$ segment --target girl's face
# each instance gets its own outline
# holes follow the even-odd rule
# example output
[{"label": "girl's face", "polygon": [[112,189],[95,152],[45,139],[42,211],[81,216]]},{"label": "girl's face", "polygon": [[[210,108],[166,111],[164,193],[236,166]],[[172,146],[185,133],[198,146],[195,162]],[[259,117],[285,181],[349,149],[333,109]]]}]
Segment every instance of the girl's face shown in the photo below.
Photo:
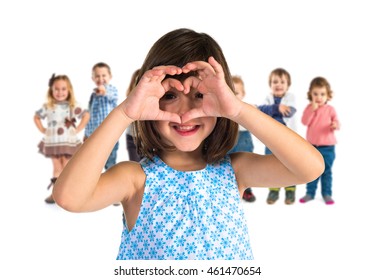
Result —
[{"label": "girl's face", "polygon": [[273,75],[272,74],[270,87],[273,95],[277,97],[283,97],[289,88],[288,83],[287,77],[284,75],[281,76],[281,77],[277,75]]},{"label": "girl's face", "polygon": [[319,107],[322,106],[327,103],[328,99],[328,95],[326,87],[313,87],[311,90],[311,92],[312,102],[317,103]]},{"label": "girl's face", "polygon": [[[202,117],[191,120],[187,123],[181,123],[181,124],[165,121],[160,121],[156,122],[156,126],[161,136],[166,143],[175,147],[181,151],[188,152],[195,151],[212,132],[216,124],[216,117]],[[194,108],[198,108],[202,105],[203,95],[198,92],[194,89],[191,90],[189,94],[185,94],[174,89],[165,94],[160,100],[159,105],[161,110],[179,114],[180,116]]]},{"label": "girl's face", "polygon": [[92,75],[92,79],[97,86],[99,86],[109,84],[109,83],[111,79],[111,75],[107,67],[96,67],[93,71]]},{"label": "girl's face", "polygon": [[62,80],[55,80],[52,86],[52,94],[53,98],[57,101],[64,101],[68,99],[69,95],[68,86],[66,81]]}]

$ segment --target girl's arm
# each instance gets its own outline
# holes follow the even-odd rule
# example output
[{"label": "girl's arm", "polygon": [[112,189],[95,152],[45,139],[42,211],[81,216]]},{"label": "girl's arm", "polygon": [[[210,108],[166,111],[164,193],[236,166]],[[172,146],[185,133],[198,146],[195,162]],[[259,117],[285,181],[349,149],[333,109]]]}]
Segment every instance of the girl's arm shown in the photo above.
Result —
[{"label": "girl's arm", "polygon": [[309,103],[305,108],[302,115],[301,121],[303,125],[308,126],[309,126],[314,119],[316,115],[316,109],[314,109],[314,107],[312,103]]},{"label": "girl's arm", "polygon": [[[77,212],[85,212],[98,210],[117,202],[121,201],[131,194],[132,189],[131,180],[125,182],[125,193],[115,189],[116,185],[123,184],[117,167],[102,174],[102,170],[113,147],[120,137],[126,128],[132,121],[119,108],[115,108],[87,140],[82,145],[70,160],[58,178],[53,189],[53,196],[57,204],[68,211]],[[130,174],[125,174],[132,178]]]},{"label": "girl's arm", "polygon": [[128,97],[108,115],[98,128],[94,132],[83,144],[70,160],[56,181],[53,191],[53,195],[57,204],[68,211],[77,212],[95,211],[121,201],[125,209],[135,201],[139,201],[140,194],[143,190],[145,175],[139,164],[134,162],[125,162],[119,163],[102,173],[103,167],[115,144],[130,124],[135,120],[171,120],[179,123],[181,119],[178,115],[159,110],[159,100],[166,92],[161,82],[167,74],[172,75],[181,73],[181,69],[174,66],[163,66],[146,72]]},{"label": "girl's arm", "polygon": [[38,115],[34,115],[34,122],[36,125],[38,129],[41,133],[45,134],[46,130],[46,129],[43,125],[41,119]]},{"label": "girl's arm", "polygon": [[83,113],[81,120],[79,124],[76,129],[76,133],[78,133],[84,129],[88,122],[90,118],[90,114],[87,110],[87,112]]},{"label": "girl's arm", "polygon": [[272,151],[272,155],[258,155],[243,153],[233,155],[233,165],[238,177],[239,185],[251,187],[281,187],[306,183],[314,180],[324,171],[324,162],[320,153],[308,142],[292,130],[276,121],[267,115],[242,102],[239,114],[232,119],[246,128]]},{"label": "girl's arm", "polygon": [[262,156],[249,153],[237,153],[232,156],[233,166],[240,186],[254,187],[258,186],[269,187],[281,187],[309,182],[317,178],[324,171],[324,162],[321,155],[311,144],[287,127],[281,124],[252,106],[238,99],[226,83],[222,66],[211,56],[207,62],[200,61],[190,63],[183,67],[183,72],[198,71],[199,77],[189,77],[184,83],[186,93],[190,91],[189,86],[196,88],[203,96],[202,108],[193,108],[182,116],[182,121],[186,122],[193,118],[208,116],[226,117],[240,124],[248,130],[272,151],[273,155]]}]

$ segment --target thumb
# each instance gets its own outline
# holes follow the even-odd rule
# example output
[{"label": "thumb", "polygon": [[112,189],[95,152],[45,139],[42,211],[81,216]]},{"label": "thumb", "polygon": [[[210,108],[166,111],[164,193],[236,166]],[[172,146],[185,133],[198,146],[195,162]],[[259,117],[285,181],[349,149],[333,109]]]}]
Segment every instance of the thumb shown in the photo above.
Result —
[{"label": "thumb", "polygon": [[160,111],[158,115],[156,116],[155,120],[166,121],[174,122],[177,123],[181,123],[181,118],[178,114],[165,111]]}]

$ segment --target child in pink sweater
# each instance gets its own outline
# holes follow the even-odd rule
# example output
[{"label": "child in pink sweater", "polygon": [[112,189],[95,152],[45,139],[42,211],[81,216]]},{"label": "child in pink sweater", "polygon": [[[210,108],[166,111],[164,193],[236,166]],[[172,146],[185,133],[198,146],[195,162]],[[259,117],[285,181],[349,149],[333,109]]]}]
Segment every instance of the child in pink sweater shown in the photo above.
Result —
[{"label": "child in pink sweater", "polygon": [[301,204],[314,199],[316,192],[319,179],[321,182],[321,191],[323,199],[327,205],[334,204],[334,200],[332,198],[332,168],[335,157],[335,146],[337,142],[334,132],[340,128],[340,124],[335,110],[333,106],[327,104],[332,98],[332,91],[330,85],[326,79],[322,77],[316,77],[311,81],[308,93],[308,99],[310,102],[305,109],[302,116],[302,123],[307,126],[307,130],[306,139],[317,148],[324,158],[325,165],[325,169],[322,175],[312,182],[307,183],[306,188],[306,195],[300,199]]}]

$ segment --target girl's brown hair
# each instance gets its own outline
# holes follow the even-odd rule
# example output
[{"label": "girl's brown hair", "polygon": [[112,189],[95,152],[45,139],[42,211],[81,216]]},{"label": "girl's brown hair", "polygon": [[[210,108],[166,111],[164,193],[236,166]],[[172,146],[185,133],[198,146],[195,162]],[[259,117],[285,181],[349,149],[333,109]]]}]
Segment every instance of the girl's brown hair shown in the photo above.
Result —
[{"label": "girl's brown hair", "polygon": [[315,87],[320,87],[318,88],[325,87],[327,91],[327,96],[328,96],[327,100],[331,100],[333,96],[333,92],[329,83],[324,77],[316,77],[310,82],[309,91],[307,92],[307,96],[308,100],[312,101],[312,89]]},{"label": "girl's brown hair", "polygon": [[72,84],[69,78],[65,75],[61,75],[55,76],[55,74],[53,74],[49,80],[49,84],[48,82],[49,87],[47,93],[47,106],[48,108],[52,108],[54,107],[56,102],[53,96],[53,89],[52,91],[53,86],[56,81],[61,80],[65,81],[67,84],[68,93],[67,101],[69,102],[69,106],[72,108],[76,105],[76,101]]},{"label": "girl's brown hair", "polygon": [[[156,41],[149,51],[139,72],[138,79],[148,70],[160,65],[173,65],[181,67],[189,62],[196,61],[207,61],[210,56],[213,56],[223,68],[225,79],[230,88],[234,91],[234,89],[229,68],[221,48],[215,40],[210,36],[204,33],[198,33],[189,29],[182,28],[169,32]],[[237,139],[238,124],[228,119],[219,117],[215,127],[211,134],[204,140],[204,145],[202,145],[204,159],[209,163],[217,161],[226,155],[229,150],[233,147]],[[170,146],[163,142],[155,126],[155,121],[136,121],[135,126],[135,136],[138,153],[151,159],[155,155],[160,156],[160,152],[164,150],[174,151],[176,147]],[[183,80],[192,75],[196,75],[196,73],[180,74],[172,77]]]}]

